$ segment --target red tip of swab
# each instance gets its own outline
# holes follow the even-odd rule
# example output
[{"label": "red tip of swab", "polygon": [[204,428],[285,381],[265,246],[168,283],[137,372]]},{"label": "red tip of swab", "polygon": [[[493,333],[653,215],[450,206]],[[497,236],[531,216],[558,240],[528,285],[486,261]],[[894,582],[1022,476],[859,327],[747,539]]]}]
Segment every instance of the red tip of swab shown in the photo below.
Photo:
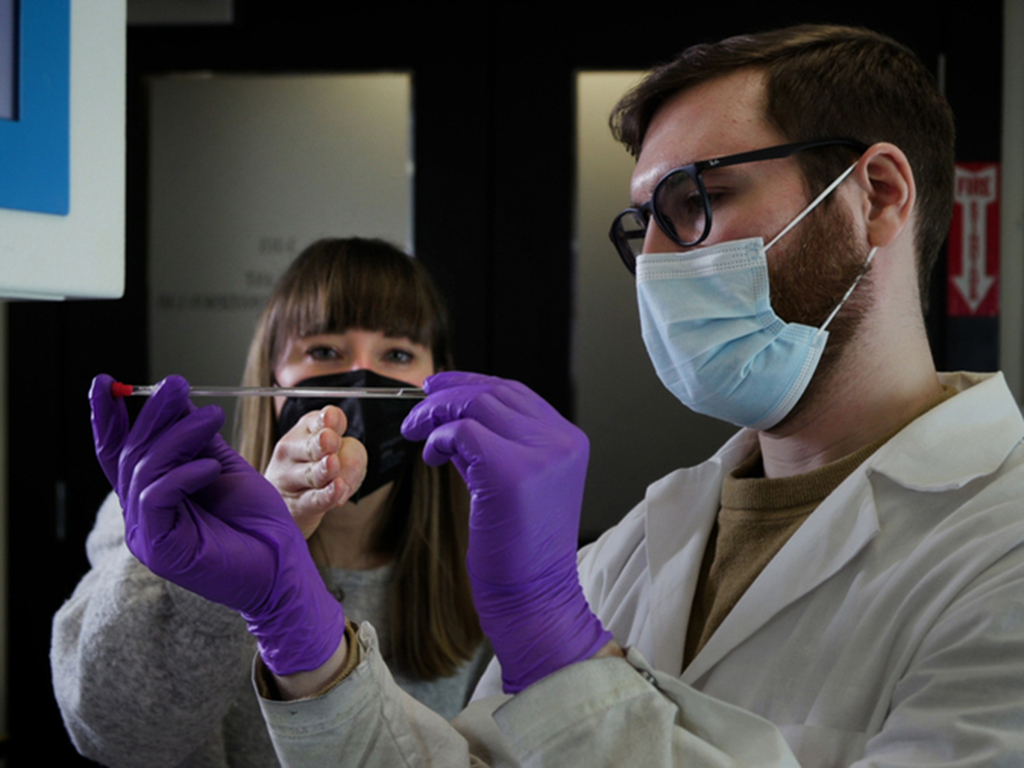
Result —
[{"label": "red tip of swab", "polygon": [[116,398],[120,398],[132,395],[133,393],[133,386],[116,381],[111,383],[111,395]]}]

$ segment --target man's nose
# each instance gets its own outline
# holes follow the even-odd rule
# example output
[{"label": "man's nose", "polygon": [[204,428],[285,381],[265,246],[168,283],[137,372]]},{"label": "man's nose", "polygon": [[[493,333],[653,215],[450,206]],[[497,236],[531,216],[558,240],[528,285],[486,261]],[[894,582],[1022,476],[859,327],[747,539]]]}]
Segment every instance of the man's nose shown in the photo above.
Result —
[{"label": "man's nose", "polygon": [[681,250],[681,246],[664,233],[657,223],[654,217],[651,217],[648,222],[645,236],[643,244],[643,253],[654,253],[675,252]]}]

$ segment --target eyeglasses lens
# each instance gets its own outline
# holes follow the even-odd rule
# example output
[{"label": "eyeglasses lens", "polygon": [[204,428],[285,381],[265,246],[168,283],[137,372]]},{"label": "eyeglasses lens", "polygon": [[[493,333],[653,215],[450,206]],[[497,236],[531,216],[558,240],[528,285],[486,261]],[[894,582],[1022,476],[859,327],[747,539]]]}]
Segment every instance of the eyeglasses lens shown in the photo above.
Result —
[{"label": "eyeglasses lens", "polygon": [[666,229],[666,233],[682,245],[691,245],[701,240],[704,235],[707,222],[707,213],[702,195],[696,180],[685,170],[677,169],[663,179],[655,189],[653,206],[660,216],[659,223]]},{"label": "eyeglasses lens", "polygon": [[621,254],[625,260],[628,254],[632,256],[632,260],[635,264],[635,257],[642,252],[647,226],[644,216],[638,211],[631,209],[623,212],[617,220],[616,240]]}]

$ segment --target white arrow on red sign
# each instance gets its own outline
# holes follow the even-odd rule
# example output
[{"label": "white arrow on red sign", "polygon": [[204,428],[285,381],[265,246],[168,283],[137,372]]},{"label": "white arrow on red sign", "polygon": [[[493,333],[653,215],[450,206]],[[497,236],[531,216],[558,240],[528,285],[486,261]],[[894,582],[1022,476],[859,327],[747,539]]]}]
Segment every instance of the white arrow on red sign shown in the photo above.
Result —
[{"label": "white arrow on red sign", "polygon": [[949,276],[951,283],[956,287],[972,313],[976,313],[989,291],[997,281],[997,276],[989,273],[987,269],[988,238],[987,207],[997,200],[997,171],[994,165],[979,171],[971,171],[958,166],[956,170],[955,201],[962,209],[962,221],[960,250],[961,254],[960,273]]}]

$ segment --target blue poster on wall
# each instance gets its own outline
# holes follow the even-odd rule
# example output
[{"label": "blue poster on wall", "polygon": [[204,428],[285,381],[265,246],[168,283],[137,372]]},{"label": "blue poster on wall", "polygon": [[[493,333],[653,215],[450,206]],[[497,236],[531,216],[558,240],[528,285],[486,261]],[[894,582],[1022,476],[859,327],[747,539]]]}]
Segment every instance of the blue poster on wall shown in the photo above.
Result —
[{"label": "blue poster on wall", "polygon": [[0,207],[66,215],[69,210],[69,108],[70,50],[70,0],[0,0],[0,18],[8,20],[6,32],[0,40],[8,55],[1,57],[10,63],[0,73],[8,83],[5,116],[0,118]]}]

